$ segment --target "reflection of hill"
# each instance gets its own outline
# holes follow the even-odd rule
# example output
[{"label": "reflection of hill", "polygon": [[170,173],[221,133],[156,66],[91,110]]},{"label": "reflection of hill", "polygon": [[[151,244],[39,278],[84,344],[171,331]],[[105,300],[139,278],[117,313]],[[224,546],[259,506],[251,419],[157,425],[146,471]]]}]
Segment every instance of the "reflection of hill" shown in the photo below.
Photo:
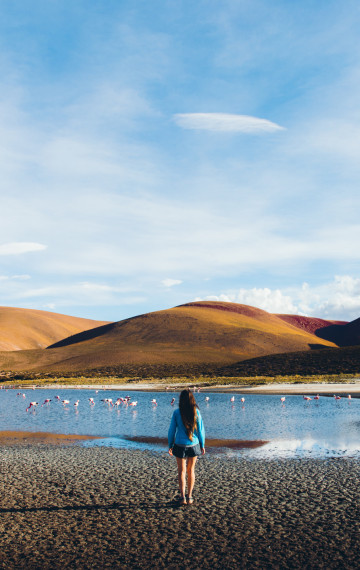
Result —
[{"label": "reflection of hill", "polygon": [[199,302],[180,306],[167,310],[150,313],[103,326],[77,334],[53,345],[46,350],[0,354],[0,369],[7,370],[72,371],[81,371],[110,367],[116,372],[116,367],[131,366],[134,371],[147,365],[154,366],[193,366],[225,364],[269,354],[307,350],[315,345],[334,346],[330,341],[322,340],[306,331],[287,322],[277,316],[249,306],[229,303]]},{"label": "reflection of hill", "polygon": [[0,351],[6,351],[23,350],[43,348],[65,337],[103,324],[102,322],[63,315],[44,311],[18,308],[0,307]]}]

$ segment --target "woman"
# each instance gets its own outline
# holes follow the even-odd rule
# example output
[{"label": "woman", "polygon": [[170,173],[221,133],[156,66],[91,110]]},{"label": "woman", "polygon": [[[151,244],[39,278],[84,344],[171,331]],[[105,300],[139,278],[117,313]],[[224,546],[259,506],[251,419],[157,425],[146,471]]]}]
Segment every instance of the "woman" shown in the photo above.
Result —
[{"label": "woman", "polygon": [[[201,415],[193,395],[187,388],[180,393],[179,404],[179,409],[175,410],[172,417],[168,434],[169,454],[175,456],[177,461],[178,475],[179,485],[181,498],[180,505],[192,504],[193,500],[192,493],[195,481],[195,464],[198,456],[205,453],[205,432]],[[188,493],[188,497],[186,498],[186,475],[187,473]]]}]

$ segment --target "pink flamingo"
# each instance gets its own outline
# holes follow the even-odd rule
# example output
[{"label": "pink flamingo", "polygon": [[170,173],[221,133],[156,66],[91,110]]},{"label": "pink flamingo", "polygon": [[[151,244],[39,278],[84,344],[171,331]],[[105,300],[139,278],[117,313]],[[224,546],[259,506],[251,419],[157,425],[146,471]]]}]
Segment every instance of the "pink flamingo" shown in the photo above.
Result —
[{"label": "pink flamingo", "polygon": [[230,398],[230,402],[234,402],[235,400],[235,396],[233,396]]},{"label": "pink flamingo", "polygon": [[88,399],[91,406],[95,405],[94,399],[91,397]]},{"label": "pink flamingo", "polygon": [[307,401],[313,400],[312,399],[312,398],[308,396],[303,396],[303,399]]},{"label": "pink flamingo", "polygon": [[205,398],[205,402],[209,402],[210,399],[209,396],[206,396]]},{"label": "pink flamingo", "polygon": [[283,404],[284,403],[286,398],[285,397],[281,397],[280,400]]},{"label": "pink flamingo", "polygon": [[137,406],[137,401],[132,401],[134,402],[130,402],[129,405],[130,406],[135,406],[133,407]]},{"label": "pink flamingo", "polygon": [[74,404],[75,409],[77,409],[79,405],[79,400],[76,400]]},{"label": "pink flamingo", "polygon": [[352,397],[349,393],[348,398],[349,399],[353,398]]},{"label": "pink flamingo", "polygon": [[175,400],[174,396],[171,401],[171,405],[174,405],[175,401]]},{"label": "pink flamingo", "polygon": [[318,393],[315,397],[314,395],[314,400],[319,400],[319,397]]},{"label": "pink flamingo", "polygon": [[61,401],[60,395],[59,397],[58,395],[54,398],[59,401],[60,399]]},{"label": "pink flamingo", "polygon": [[155,406],[157,406],[157,402],[155,398],[151,400],[151,403]]},{"label": "pink flamingo", "polygon": [[245,402],[245,398],[243,396],[241,399],[242,404],[246,403]]},{"label": "pink flamingo", "polygon": [[42,405],[43,406],[49,404],[51,401],[51,399],[47,399],[49,398],[45,399]]},{"label": "pink flamingo", "polygon": [[341,398],[342,397],[338,395],[334,395],[334,399],[336,400],[340,400]]},{"label": "pink flamingo", "polygon": [[64,407],[70,403],[70,401],[65,399],[61,401],[63,402],[62,403]]},{"label": "pink flamingo", "polygon": [[29,410],[36,407],[38,404],[38,402],[30,402],[30,403],[27,409],[26,410],[27,413],[28,411]]}]

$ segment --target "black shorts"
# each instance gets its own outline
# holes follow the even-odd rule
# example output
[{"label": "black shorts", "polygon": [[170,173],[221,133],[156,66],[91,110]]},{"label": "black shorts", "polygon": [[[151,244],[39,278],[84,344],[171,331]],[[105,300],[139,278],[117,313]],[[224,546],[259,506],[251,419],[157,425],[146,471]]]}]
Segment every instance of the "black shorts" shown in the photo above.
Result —
[{"label": "black shorts", "polygon": [[175,444],[174,445],[172,449],[173,453],[173,455],[178,458],[183,458],[200,456],[201,454],[201,449],[199,444],[198,444],[191,446],[182,446]]}]

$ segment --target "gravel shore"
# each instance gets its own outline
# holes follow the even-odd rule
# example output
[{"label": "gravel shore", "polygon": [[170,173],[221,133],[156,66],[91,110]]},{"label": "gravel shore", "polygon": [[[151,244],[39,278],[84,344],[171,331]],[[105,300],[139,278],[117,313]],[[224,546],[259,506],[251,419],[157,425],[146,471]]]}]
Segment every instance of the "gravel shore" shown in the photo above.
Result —
[{"label": "gravel shore", "polygon": [[26,444],[0,446],[1,494],[0,523],[1,536],[0,567],[8,569],[121,568],[211,568],[215,569],[230,568],[359,568],[360,542],[359,462],[353,459],[306,460],[249,460],[221,455],[206,455],[198,461],[194,505],[181,508],[176,505],[177,487],[175,460],[166,454],[76,445]]}]

